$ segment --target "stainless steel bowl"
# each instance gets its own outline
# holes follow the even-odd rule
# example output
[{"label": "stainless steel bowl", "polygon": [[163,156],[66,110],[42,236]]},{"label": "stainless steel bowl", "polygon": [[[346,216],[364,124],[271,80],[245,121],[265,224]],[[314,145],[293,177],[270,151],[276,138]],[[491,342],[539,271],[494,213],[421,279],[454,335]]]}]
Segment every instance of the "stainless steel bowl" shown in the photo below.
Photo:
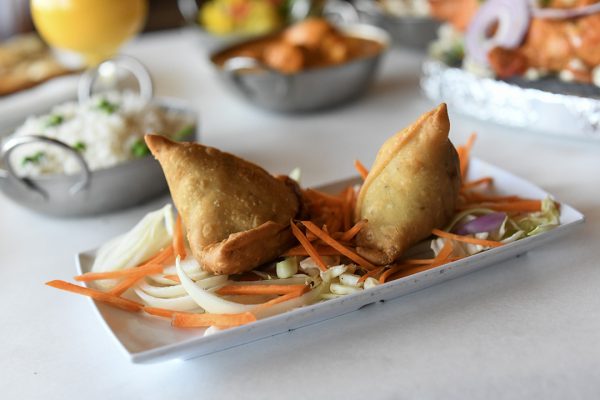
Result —
[{"label": "stainless steel bowl", "polygon": [[429,17],[401,16],[397,16],[387,13],[373,0],[360,0],[355,3],[356,7],[359,11],[362,21],[376,25],[386,30],[390,34],[395,45],[402,46],[414,49],[426,50],[431,42],[437,38],[437,33],[440,26],[441,22]]},{"label": "stainless steel bowl", "polygon": [[267,109],[280,112],[307,112],[335,106],[357,98],[366,92],[374,78],[382,56],[389,46],[389,35],[383,30],[374,26],[363,24],[338,25],[338,28],[347,35],[374,40],[382,45],[382,50],[373,56],[361,58],[339,65],[308,70],[294,74],[283,74],[264,65],[255,59],[247,57],[235,57],[230,59],[221,67],[215,61],[216,57],[229,49],[229,47],[213,53],[210,59],[218,72],[219,77],[236,93],[254,104]]},{"label": "stainless steel bowl", "polygon": [[[155,159],[150,156],[130,161],[105,169],[91,171],[80,153],[68,145],[60,141],[42,136],[29,135],[9,137],[4,141],[0,154],[0,190],[9,198],[21,205],[39,213],[60,217],[74,217],[104,213],[140,204],[166,192],[167,186],[161,167]],[[41,142],[62,148],[78,161],[81,167],[80,173],[76,175],[59,174],[32,178],[18,176],[13,169],[10,160],[10,155],[16,148],[35,142]],[[194,130],[185,140],[196,140],[198,135],[197,114],[179,99],[152,98],[152,89],[146,86],[150,81],[148,76],[139,75],[140,64],[130,69],[139,80],[142,95],[147,96],[163,110],[182,114],[194,122]],[[89,96],[91,86],[95,79],[93,73],[89,73],[82,81],[79,92],[80,96]],[[135,61],[128,59],[127,66],[136,65]]]},{"label": "stainless steel bowl", "polygon": [[[200,48],[204,50],[209,54],[221,48],[239,43],[256,38],[263,35],[249,34],[230,34],[216,35],[207,31],[199,24],[198,19],[200,8],[207,0],[177,0],[178,8],[186,23],[188,30],[192,32]],[[359,21],[359,16],[357,11],[353,5],[344,0],[325,0],[322,11],[322,16],[335,22],[355,23]],[[289,22],[293,23],[304,19],[313,11],[312,7],[311,0],[294,0],[289,11]]]}]

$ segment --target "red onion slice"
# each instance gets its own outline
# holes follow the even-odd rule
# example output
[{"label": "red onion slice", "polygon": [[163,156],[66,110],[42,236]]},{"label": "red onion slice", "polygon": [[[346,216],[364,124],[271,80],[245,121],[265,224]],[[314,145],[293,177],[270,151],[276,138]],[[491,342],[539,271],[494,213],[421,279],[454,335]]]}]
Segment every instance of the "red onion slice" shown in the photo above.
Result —
[{"label": "red onion slice", "polygon": [[549,8],[540,7],[538,2],[535,0],[530,0],[532,16],[541,19],[568,19],[588,15],[600,12],[600,3],[597,3],[585,6],[567,9]]},{"label": "red onion slice", "polygon": [[478,233],[485,232],[492,232],[498,229],[502,224],[506,217],[506,214],[502,212],[497,212],[484,215],[476,218],[459,226],[454,229],[455,233],[462,235]]},{"label": "red onion slice", "polygon": [[[515,48],[520,45],[528,29],[530,21],[530,11],[526,0],[488,0],[479,9],[473,20],[469,26],[466,35],[466,46],[467,54],[473,59],[483,65],[489,65],[487,54],[492,48],[500,46],[506,48]],[[489,30],[496,23],[498,24],[497,28],[493,35],[489,36]]]}]

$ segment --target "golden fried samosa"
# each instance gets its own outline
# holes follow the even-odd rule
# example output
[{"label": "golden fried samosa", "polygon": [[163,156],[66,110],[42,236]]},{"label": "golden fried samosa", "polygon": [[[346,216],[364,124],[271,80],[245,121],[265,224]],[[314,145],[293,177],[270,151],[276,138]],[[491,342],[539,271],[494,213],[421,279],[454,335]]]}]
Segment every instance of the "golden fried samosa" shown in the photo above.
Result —
[{"label": "golden fried samosa", "polygon": [[240,273],[272,260],[294,244],[294,240],[289,228],[289,221],[297,215],[301,208],[298,189],[290,179],[275,178],[263,169],[247,161],[213,148],[194,143],[177,143],[161,136],[147,135],[146,142],[152,153],[161,164],[174,202],[182,218],[192,253],[205,270],[218,274]]},{"label": "golden fried samosa", "polygon": [[460,185],[460,170],[457,152],[448,137],[450,127],[446,105],[442,103],[439,107],[423,115],[414,123],[387,140],[382,146],[358,196],[355,214],[356,220],[365,219],[369,220],[357,237],[358,252],[373,263],[383,265],[391,263],[413,244],[429,236],[433,228],[440,228],[447,224],[454,213]]}]

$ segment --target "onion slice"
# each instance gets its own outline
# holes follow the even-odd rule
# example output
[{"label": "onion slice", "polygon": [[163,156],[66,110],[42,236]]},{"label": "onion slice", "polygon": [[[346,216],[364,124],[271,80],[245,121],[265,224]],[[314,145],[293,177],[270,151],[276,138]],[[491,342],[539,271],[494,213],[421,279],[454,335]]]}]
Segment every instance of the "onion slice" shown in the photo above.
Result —
[{"label": "onion slice", "polygon": [[497,230],[503,223],[507,216],[504,212],[495,212],[478,217],[461,225],[455,228],[455,232],[460,235],[464,235],[485,232],[491,232]]},{"label": "onion slice", "polygon": [[[530,11],[526,0],[488,0],[479,9],[468,29],[466,35],[466,45],[467,55],[480,64],[487,66],[489,63],[487,56],[488,52],[494,47],[515,48],[521,44],[530,24]],[[489,31],[497,22],[497,27],[494,33],[490,36]]]}]

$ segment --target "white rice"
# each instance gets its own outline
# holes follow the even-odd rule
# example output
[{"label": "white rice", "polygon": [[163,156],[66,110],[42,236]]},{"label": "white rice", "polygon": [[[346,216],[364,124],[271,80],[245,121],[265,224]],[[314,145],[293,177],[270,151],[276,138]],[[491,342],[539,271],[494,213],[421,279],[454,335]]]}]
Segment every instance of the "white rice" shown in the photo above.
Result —
[{"label": "white rice", "polygon": [[[112,92],[95,95],[85,104],[70,102],[54,107],[49,114],[28,118],[24,124],[16,130],[14,136],[19,136],[35,134],[57,139],[79,150],[92,171],[111,167],[123,162],[143,156],[143,136],[148,133],[156,133],[175,138],[181,130],[195,123],[188,117],[173,111],[166,111],[152,102],[148,103],[138,95],[131,92],[118,93]],[[11,164],[20,176],[36,176],[52,174],[73,174],[79,172],[79,166],[75,158],[59,148],[48,144],[36,143],[16,148],[11,157]],[[103,102],[105,107],[100,107]]]}]

